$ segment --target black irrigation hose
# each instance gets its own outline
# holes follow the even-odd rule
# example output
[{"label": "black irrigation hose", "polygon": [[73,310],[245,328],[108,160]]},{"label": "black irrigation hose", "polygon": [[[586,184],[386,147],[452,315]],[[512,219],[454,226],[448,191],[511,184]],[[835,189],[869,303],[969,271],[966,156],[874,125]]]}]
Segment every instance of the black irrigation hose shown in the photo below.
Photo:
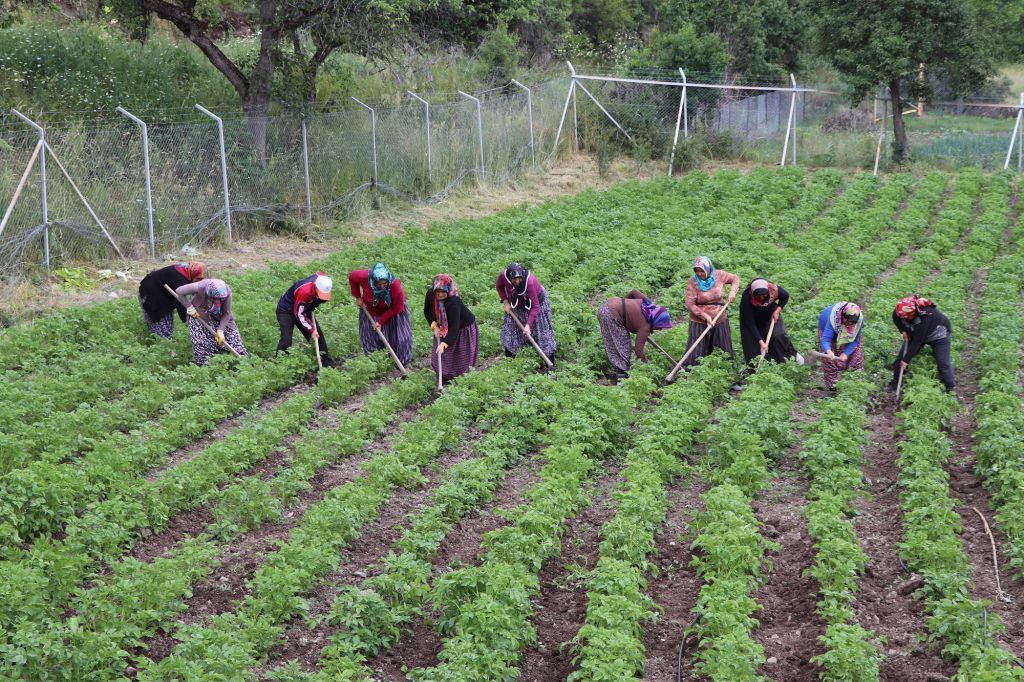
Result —
[{"label": "black irrigation hose", "polygon": [[902,559],[902,557],[897,554],[897,560],[901,569],[902,569],[905,574],[909,575],[910,571],[908,567]]},{"label": "black irrigation hose", "polygon": [[701,614],[697,613],[691,622],[684,630],[679,646],[677,660],[677,669],[676,682],[682,682],[682,667],[685,649],[685,643],[688,636],[688,631],[699,621]]}]

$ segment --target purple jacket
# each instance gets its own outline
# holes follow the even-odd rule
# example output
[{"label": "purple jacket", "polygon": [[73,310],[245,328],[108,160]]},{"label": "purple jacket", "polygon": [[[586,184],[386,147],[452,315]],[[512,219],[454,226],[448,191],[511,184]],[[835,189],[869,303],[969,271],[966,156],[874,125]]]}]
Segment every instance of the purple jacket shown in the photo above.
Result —
[{"label": "purple jacket", "polygon": [[524,308],[529,311],[526,323],[532,325],[540,310],[540,300],[545,291],[532,272],[528,275],[525,295],[517,295],[514,286],[507,279],[504,270],[498,276],[495,287],[501,300],[509,302],[513,308]]}]

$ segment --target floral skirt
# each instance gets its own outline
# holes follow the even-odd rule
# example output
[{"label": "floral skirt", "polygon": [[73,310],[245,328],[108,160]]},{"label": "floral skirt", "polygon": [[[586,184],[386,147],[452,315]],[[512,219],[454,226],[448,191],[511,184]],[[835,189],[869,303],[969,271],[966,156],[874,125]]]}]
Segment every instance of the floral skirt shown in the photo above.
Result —
[{"label": "floral skirt", "polygon": [[[454,345],[445,350],[441,357],[442,380],[447,381],[466,373],[470,367],[475,367],[478,361],[479,347],[479,329],[475,321],[462,329]],[[436,351],[438,345],[436,337],[432,345],[431,362],[431,367],[436,373],[438,358]]]},{"label": "floral skirt", "polygon": [[[556,351],[557,343],[553,327],[551,308],[546,292],[542,291],[540,299],[540,308],[531,328],[531,335],[544,353],[550,357]],[[510,354],[516,355],[528,342],[517,324],[512,320],[510,315],[506,313],[500,333],[500,339],[503,346]],[[511,313],[517,317],[521,323],[525,324],[530,312],[523,308],[514,308]]]},{"label": "floral skirt", "polygon": [[[200,366],[205,365],[216,353],[231,353],[228,349],[217,345],[213,334],[199,321],[190,317],[188,321],[188,327],[193,349],[195,363]],[[236,325],[233,324],[224,329],[226,343],[236,350],[241,355],[248,355]]]},{"label": "floral skirt", "polygon": [[[410,363],[413,357],[413,341],[410,319],[407,308],[392,318],[385,324],[380,329],[403,365]],[[364,311],[359,313],[359,331],[362,348],[366,354],[377,351],[387,349],[374,329],[369,315]]]}]

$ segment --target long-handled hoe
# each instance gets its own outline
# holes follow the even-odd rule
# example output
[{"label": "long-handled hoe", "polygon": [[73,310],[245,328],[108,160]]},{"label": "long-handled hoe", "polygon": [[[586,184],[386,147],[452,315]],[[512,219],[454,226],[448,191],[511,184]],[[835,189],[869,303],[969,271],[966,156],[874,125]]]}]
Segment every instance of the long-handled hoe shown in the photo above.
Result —
[{"label": "long-handled hoe", "polygon": [[552,362],[539,346],[531,334],[527,334],[525,331],[525,326],[514,314],[508,313],[509,315],[533,347],[548,368],[554,367]]},{"label": "long-handled hoe", "polygon": [[[403,365],[395,352],[380,328],[376,326],[376,321],[371,319],[371,324],[374,325],[374,329],[379,338],[384,345],[393,361],[401,372],[403,376],[408,374],[408,370]],[[360,314],[370,316],[362,307],[360,310]]]},{"label": "long-handled hoe", "polygon": [[731,303],[727,302],[713,319],[711,323],[707,325],[705,329],[689,348],[666,378],[666,382],[670,383],[674,381],[686,360],[705,337],[716,325]]}]

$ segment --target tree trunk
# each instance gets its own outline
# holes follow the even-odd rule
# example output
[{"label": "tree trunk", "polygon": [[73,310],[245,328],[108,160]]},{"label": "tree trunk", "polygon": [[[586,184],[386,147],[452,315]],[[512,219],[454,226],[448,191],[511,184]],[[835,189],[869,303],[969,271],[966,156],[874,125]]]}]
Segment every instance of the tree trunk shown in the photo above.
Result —
[{"label": "tree trunk", "polygon": [[898,164],[902,164],[907,160],[909,153],[909,146],[902,111],[902,106],[900,92],[900,82],[899,78],[895,78],[890,81],[890,92],[892,97],[893,117],[893,131],[894,135],[893,146],[893,161]]}]

